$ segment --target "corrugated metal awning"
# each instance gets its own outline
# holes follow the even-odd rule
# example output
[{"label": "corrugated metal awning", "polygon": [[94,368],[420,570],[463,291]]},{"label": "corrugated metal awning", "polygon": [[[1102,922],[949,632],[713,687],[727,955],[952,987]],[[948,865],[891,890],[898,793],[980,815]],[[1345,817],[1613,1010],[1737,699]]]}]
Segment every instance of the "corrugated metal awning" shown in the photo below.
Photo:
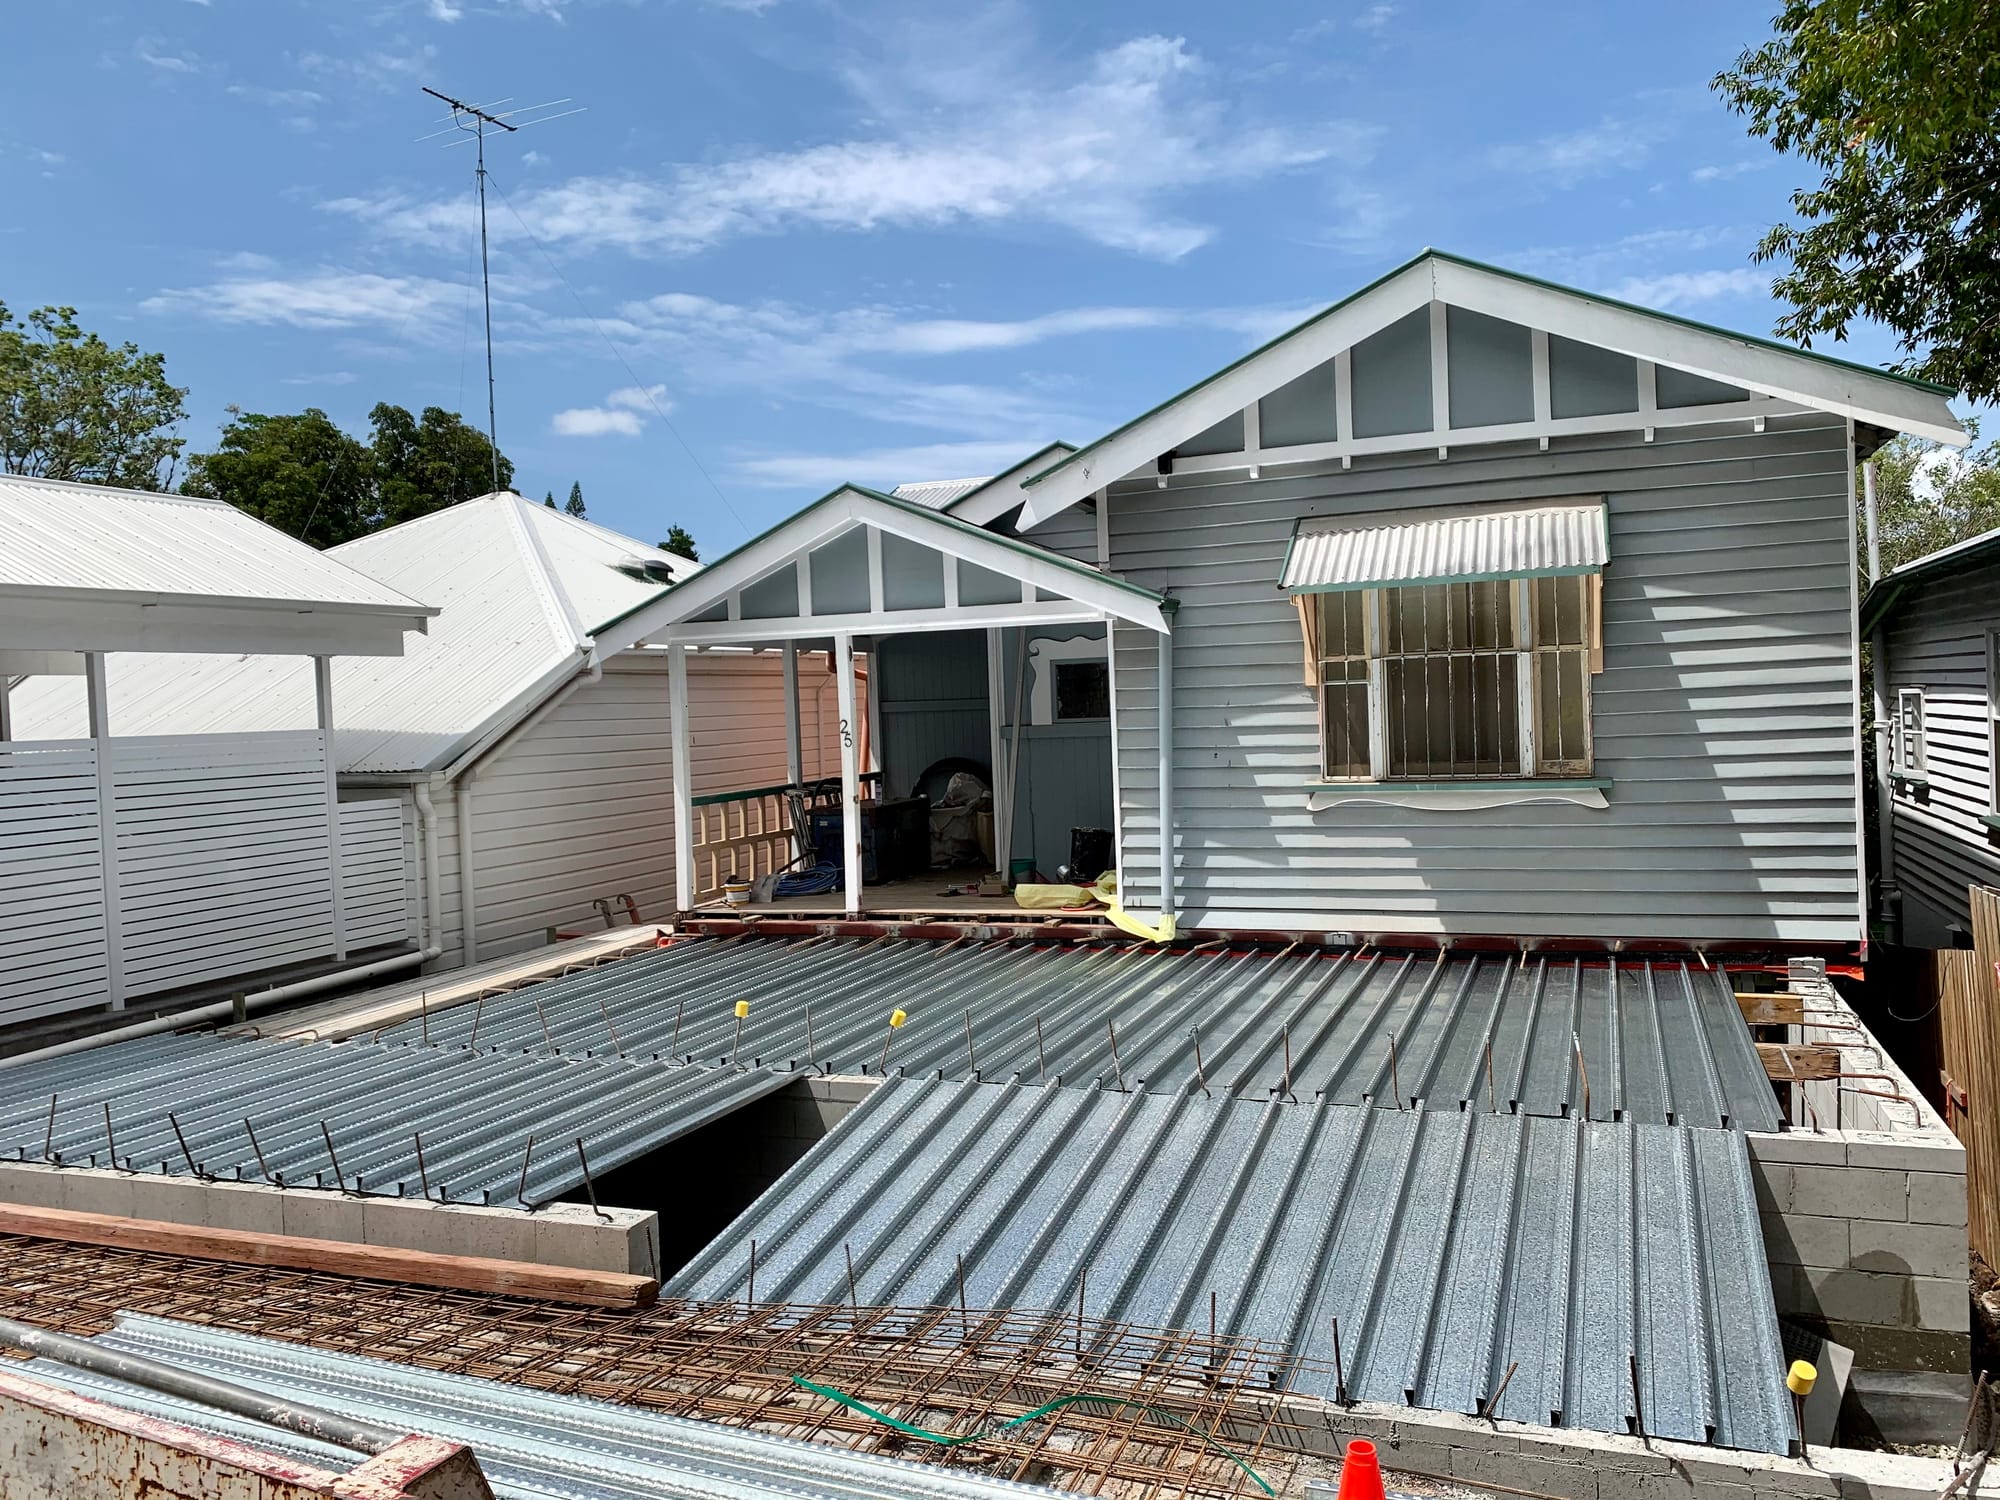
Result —
[{"label": "corrugated metal awning", "polygon": [[1291,1348],[1293,1389],[1333,1395],[1335,1319],[1349,1392],[1363,1400],[1472,1414],[1498,1394],[1495,1417],[1618,1434],[1643,1426],[1653,1436],[1782,1454],[1792,1430],[1780,1343],[1746,1144],[1736,1132],[1523,1116],[1499,1110],[1386,1110],[1316,1103],[970,1082],[889,1080],[665,1287],[669,1296],[743,1298],[755,1240],[757,1296],[773,1301],[950,1306],[962,1291],[970,1307],[1077,1308],[1089,1316],[1153,1327],[1203,1328],[1214,1294],[1218,1331]]},{"label": "corrugated metal awning", "polygon": [[1581,574],[1600,570],[1609,560],[1605,507],[1600,500],[1580,500],[1526,507],[1490,508],[1455,514],[1393,521],[1382,516],[1306,518],[1297,525],[1284,565],[1281,587],[1292,592],[1329,592],[1408,584],[1436,584],[1507,578]]}]

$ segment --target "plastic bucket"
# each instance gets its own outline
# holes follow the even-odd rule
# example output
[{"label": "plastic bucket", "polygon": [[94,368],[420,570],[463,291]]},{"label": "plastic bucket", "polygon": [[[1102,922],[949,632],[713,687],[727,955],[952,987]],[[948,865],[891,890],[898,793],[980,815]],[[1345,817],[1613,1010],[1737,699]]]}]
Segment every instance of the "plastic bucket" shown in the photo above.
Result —
[{"label": "plastic bucket", "polygon": [[724,882],[723,891],[726,903],[732,907],[743,907],[749,905],[751,890],[751,881],[739,879],[732,879]]}]

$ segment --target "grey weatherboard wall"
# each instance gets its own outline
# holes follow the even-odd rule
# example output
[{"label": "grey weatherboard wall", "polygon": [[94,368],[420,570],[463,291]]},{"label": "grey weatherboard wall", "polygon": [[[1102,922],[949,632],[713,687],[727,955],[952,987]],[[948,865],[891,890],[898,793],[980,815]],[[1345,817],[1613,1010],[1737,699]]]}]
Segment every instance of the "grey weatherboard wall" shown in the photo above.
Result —
[{"label": "grey weatherboard wall", "polygon": [[[1848,457],[1845,423],[1818,416],[1772,417],[1761,434],[1739,423],[1588,439],[1390,458],[1250,480],[1241,471],[1120,484],[1110,494],[1111,557],[1117,575],[1175,596],[1175,892],[1183,926],[1693,940],[1852,941],[1860,935]],[[1316,814],[1307,809],[1318,774],[1318,727],[1294,607],[1276,585],[1293,525],[1304,516],[1505,503],[1602,494],[1608,502],[1611,561],[1603,576],[1605,669],[1592,680],[1597,775],[1613,781],[1606,810],[1543,802],[1464,813],[1347,803]],[[1116,631],[1123,888],[1135,909],[1158,905],[1156,650],[1152,637],[1120,625]]]},{"label": "grey weatherboard wall", "polygon": [[1893,716],[1898,688],[1924,690],[1928,788],[1900,790],[1893,797],[1895,881],[1903,894],[1903,939],[1916,947],[1950,947],[1957,941],[1951,927],[1969,932],[1969,884],[2000,885],[2000,831],[1987,827],[1980,816],[1995,813],[1993,720],[1992,633],[2000,630],[2000,560],[1989,560],[1965,571],[1922,581],[1902,600],[1888,621],[1886,639],[1888,704]]}]

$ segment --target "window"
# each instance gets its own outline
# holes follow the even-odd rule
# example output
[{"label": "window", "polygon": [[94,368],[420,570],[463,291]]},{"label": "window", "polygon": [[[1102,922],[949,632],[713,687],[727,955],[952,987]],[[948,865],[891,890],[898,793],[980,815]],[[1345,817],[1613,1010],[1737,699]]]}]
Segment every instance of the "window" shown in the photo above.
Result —
[{"label": "window", "polygon": [[1477,780],[1588,775],[1591,770],[1590,678],[1596,668],[1599,575],[1594,574],[1336,591],[1310,595],[1308,630],[1318,667],[1325,777],[1336,780]]},{"label": "window", "polygon": [[1925,735],[1925,696],[1921,688],[1899,689],[1893,760],[1895,774],[1900,777],[1920,781],[1927,780],[1927,755]]},{"label": "window", "polygon": [[1056,721],[1110,718],[1109,664],[1103,660],[1054,663],[1054,717]]}]

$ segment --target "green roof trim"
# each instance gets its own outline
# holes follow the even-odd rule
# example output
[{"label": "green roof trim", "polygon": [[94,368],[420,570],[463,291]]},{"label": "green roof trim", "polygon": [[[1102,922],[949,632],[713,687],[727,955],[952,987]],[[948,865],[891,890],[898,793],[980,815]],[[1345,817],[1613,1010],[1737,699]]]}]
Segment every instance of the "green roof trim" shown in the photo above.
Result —
[{"label": "green roof trim", "polygon": [[1056,448],[1064,450],[1065,457],[1078,451],[1077,446],[1062,440],[1055,440],[1035,450],[1019,461],[984,481],[976,487],[940,508],[939,513],[947,514]]},{"label": "green roof trim", "polygon": [[1585,299],[1670,324],[1840,369],[1898,383],[1918,390],[1947,397],[1957,394],[1952,388],[1796,346],[1769,337],[1750,334],[1590,292],[1437,249],[1426,249],[1398,266],[1209,375],[1023,481],[1028,488],[1182,400],[1427,261],[1441,261],[1506,278],[1525,285]]},{"label": "green roof trim", "polygon": [[1893,570],[1870,586],[1861,603],[1860,624],[1863,634],[1871,633],[1889,618],[1914,584],[1967,567],[1977,566],[2000,556],[2000,527],[1922,557]]},{"label": "green roof trim", "polygon": [[1001,535],[939,511],[858,484],[844,483],[696,572],[599,626],[604,631],[704,577],[707,573],[740,554],[750,550],[845,494],[857,494],[927,522],[939,524],[964,534],[1105,584],[1169,612],[1174,605],[1169,598],[1038,545]]}]

